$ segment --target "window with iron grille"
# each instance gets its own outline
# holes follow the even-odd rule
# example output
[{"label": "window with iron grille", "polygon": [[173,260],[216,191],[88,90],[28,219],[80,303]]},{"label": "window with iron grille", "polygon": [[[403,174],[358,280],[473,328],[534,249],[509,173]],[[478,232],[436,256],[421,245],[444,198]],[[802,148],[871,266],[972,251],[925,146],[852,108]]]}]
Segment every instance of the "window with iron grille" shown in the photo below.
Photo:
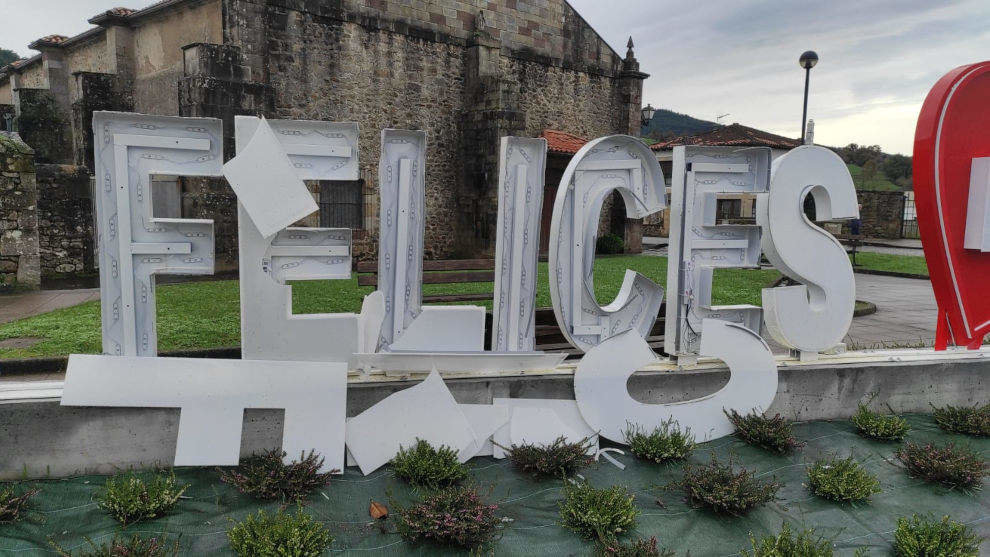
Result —
[{"label": "window with iron grille", "polygon": [[363,225],[363,205],[362,201],[363,179],[354,181],[320,181],[319,209],[320,227],[361,229]]}]

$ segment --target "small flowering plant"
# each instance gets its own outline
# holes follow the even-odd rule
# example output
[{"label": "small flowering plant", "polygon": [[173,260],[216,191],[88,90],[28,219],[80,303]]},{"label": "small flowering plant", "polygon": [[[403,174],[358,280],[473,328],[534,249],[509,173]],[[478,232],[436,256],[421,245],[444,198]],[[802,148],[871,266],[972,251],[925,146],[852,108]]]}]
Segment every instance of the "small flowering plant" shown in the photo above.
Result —
[{"label": "small flowering plant", "polygon": [[817,460],[811,467],[807,469],[808,487],[813,493],[823,498],[839,502],[853,503],[866,501],[873,495],[881,492],[880,483],[877,477],[871,473],[862,465],[851,456],[841,460],[835,455]]},{"label": "small flowering plant", "polygon": [[933,417],[940,428],[949,432],[985,437],[990,436],[990,403],[982,406],[978,405],[970,407],[962,406],[957,407],[949,405],[942,407],[933,407]]},{"label": "small flowering plant", "polygon": [[791,424],[778,413],[771,417],[760,413],[752,412],[742,416],[734,410],[723,411],[736,429],[736,434],[747,443],[767,451],[781,455],[790,453],[804,444],[794,438],[792,434]]},{"label": "small flowering plant", "polygon": [[397,508],[397,530],[402,537],[411,543],[427,543],[464,549],[477,549],[491,544],[500,537],[505,520],[497,515],[498,505],[486,503],[476,489],[471,487],[451,487],[434,493],[423,498],[415,504],[407,508]]},{"label": "small flowering plant", "polygon": [[96,495],[99,507],[125,526],[139,521],[161,517],[169,513],[189,486],[179,485],[173,473],[160,473],[147,480],[132,474],[118,475],[108,479],[102,491]]},{"label": "small flowering plant", "polygon": [[300,461],[294,461],[289,464],[284,463],[285,451],[274,449],[246,459],[238,468],[229,470],[220,470],[220,481],[233,485],[240,491],[262,500],[280,500],[284,502],[294,502],[303,500],[314,491],[328,484],[334,471],[323,473],[319,472],[325,460],[313,451],[308,454],[300,454]]},{"label": "small flowering plant", "polygon": [[952,443],[939,447],[931,443],[924,445],[908,442],[895,453],[910,475],[949,488],[975,489],[981,486],[983,477],[988,473],[987,463],[979,454],[965,447],[957,447]]},{"label": "small flowering plant", "polygon": [[17,492],[11,483],[6,485],[0,485],[0,524],[10,523],[15,522],[20,519],[27,506],[30,499],[40,491],[37,489],[30,489]]},{"label": "small flowering plant", "polygon": [[705,465],[686,465],[683,480],[678,484],[683,488],[688,502],[695,507],[706,507],[718,514],[741,516],[757,507],[774,500],[781,485],[774,479],[760,480],[755,472],[743,469],[735,473],[731,457],[727,464],[720,463],[713,452],[709,463]]},{"label": "small flowering plant", "polygon": [[526,444],[522,445],[513,445],[506,450],[508,458],[516,469],[537,479],[545,479],[553,477],[563,478],[570,477],[580,469],[590,464],[594,460],[588,454],[592,442],[590,437],[577,442],[568,442],[565,437],[561,436],[552,443],[545,445]]}]

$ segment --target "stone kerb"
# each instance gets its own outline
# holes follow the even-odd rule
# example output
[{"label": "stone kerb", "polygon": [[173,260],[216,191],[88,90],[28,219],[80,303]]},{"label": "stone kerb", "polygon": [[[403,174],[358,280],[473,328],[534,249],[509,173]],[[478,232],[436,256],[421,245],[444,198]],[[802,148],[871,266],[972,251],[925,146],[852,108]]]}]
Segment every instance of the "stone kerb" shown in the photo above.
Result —
[{"label": "stone kerb", "polygon": [[37,289],[40,285],[39,236],[37,214],[37,185],[34,160],[34,152],[16,133],[0,132],[0,290],[11,288],[15,285]]}]

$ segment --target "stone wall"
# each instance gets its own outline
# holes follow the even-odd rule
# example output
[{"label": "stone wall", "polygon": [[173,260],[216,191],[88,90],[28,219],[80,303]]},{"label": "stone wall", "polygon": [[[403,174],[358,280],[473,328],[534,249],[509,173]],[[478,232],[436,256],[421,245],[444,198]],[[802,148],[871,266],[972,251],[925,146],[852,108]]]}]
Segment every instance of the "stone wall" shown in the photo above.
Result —
[{"label": "stone wall", "polygon": [[905,200],[903,192],[879,191],[858,191],[857,195],[861,208],[861,234],[864,236],[880,238],[901,238]]},{"label": "stone wall", "polygon": [[48,164],[38,164],[37,168],[38,202],[38,221],[41,262],[41,274],[44,279],[95,273],[95,242],[92,187],[88,168],[84,166]]},{"label": "stone wall", "polygon": [[23,287],[36,288],[40,286],[40,268],[37,205],[37,188],[33,150],[15,134],[0,132],[0,290],[16,285]]},{"label": "stone wall", "polygon": [[34,149],[36,161],[44,163],[72,161],[72,146],[65,141],[71,134],[71,121],[58,108],[54,95],[47,89],[18,89],[19,109],[16,121],[16,128],[24,141]]},{"label": "stone wall", "polygon": [[[341,2],[284,1],[277,6],[252,0],[229,0],[225,5],[225,40],[240,48],[253,80],[272,86],[275,107],[268,117],[353,121],[360,125],[361,172],[368,197],[378,198],[377,171],[381,128],[421,129],[427,131],[427,220],[424,252],[427,258],[473,257],[494,251],[498,141],[502,135],[538,136],[547,127],[590,137],[625,132],[619,58],[563,0],[518,0],[513,2],[345,0]],[[365,214],[369,228],[361,235],[362,253],[377,243],[377,221]],[[377,202],[365,206],[376,214]]]}]

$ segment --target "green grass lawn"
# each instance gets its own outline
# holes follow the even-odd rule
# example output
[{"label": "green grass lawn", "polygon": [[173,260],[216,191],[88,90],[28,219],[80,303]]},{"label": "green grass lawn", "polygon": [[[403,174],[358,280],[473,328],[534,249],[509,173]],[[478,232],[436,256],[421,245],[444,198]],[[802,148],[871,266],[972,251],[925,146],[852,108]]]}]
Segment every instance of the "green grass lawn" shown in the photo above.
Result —
[{"label": "green grass lawn", "polygon": [[901,191],[902,188],[887,179],[880,170],[877,171],[877,176],[873,179],[869,180],[863,179],[863,168],[854,164],[847,164],[848,168],[857,190],[880,191]]},{"label": "green grass lawn", "polygon": [[[157,288],[159,351],[239,345],[239,294],[237,280],[169,284]],[[91,302],[0,325],[0,340],[23,337],[44,339],[30,348],[0,349],[0,359],[65,355],[71,353],[97,353],[101,352],[99,302]],[[293,286],[293,309],[295,313],[358,312],[363,296],[373,291],[373,287],[360,287],[354,278],[347,280],[302,282]],[[595,267],[595,291],[601,305],[611,301],[618,291],[627,268],[637,271],[662,285],[666,283],[666,258],[641,256],[598,257]],[[761,304],[761,290],[780,276],[776,270],[720,269],[715,273],[713,302],[717,304]],[[492,283],[424,285],[424,295],[492,292]],[[537,307],[551,306],[546,263],[541,263],[539,269]],[[478,305],[492,306],[490,301]]]},{"label": "green grass lawn", "polygon": [[863,268],[872,270],[889,271],[922,275],[928,275],[928,270],[925,258],[921,256],[911,256],[864,252],[861,251],[856,254],[856,262],[859,268]]}]

